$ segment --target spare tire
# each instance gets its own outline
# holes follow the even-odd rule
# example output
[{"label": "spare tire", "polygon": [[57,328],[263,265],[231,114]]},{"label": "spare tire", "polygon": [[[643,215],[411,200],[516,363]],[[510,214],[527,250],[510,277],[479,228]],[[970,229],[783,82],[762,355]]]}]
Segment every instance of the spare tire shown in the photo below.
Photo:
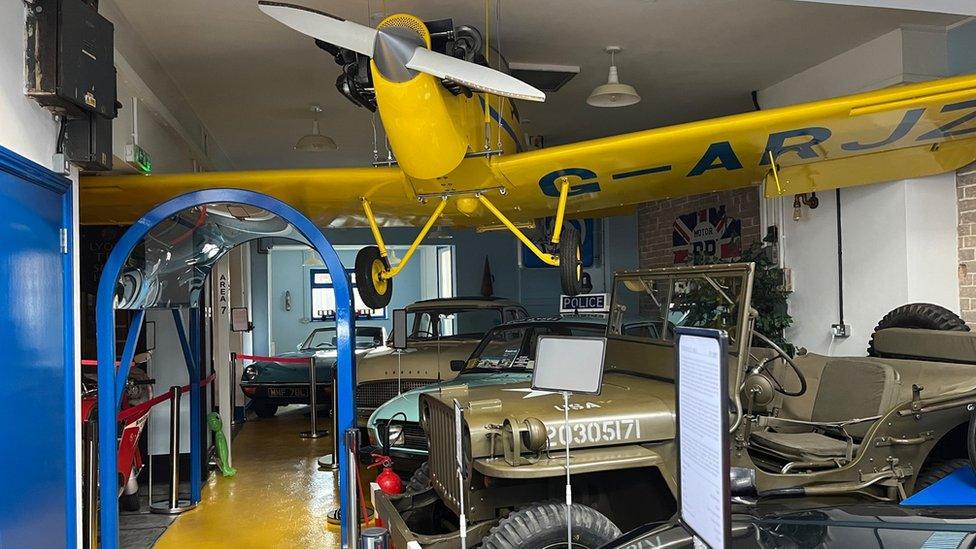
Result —
[{"label": "spare tire", "polygon": [[430,468],[429,462],[424,462],[412,475],[410,479],[405,486],[404,493],[418,493],[424,491],[431,487]]},{"label": "spare tire", "polygon": [[[553,502],[537,504],[518,510],[499,522],[482,541],[482,547],[486,549],[537,549],[557,547],[565,547],[567,533],[566,504]],[[619,537],[622,533],[608,518],[591,507],[574,503],[572,507],[572,522],[573,546],[582,549],[596,549]]]},{"label": "spare tire", "polygon": [[950,310],[937,305],[926,303],[914,303],[900,306],[891,311],[882,318],[876,327],[870,341],[867,354],[876,358],[884,355],[877,351],[874,344],[876,333],[882,329],[893,328],[923,329],[945,331],[971,331],[964,320]]}]

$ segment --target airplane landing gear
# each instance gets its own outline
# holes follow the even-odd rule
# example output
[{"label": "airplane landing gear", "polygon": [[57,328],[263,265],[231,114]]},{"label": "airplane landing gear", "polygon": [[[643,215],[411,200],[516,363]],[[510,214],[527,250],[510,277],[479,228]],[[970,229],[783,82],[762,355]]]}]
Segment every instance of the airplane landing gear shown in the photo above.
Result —
[{"label": "airplane landing gear", "polygon": [[390,302],[393,289],[393,279],[381,276],[388,269],[387,260],[383,257],[378,246],[368,246],[361,249],[357,254],[355,264],[356,283],[361,299],[366,306],[376,310],[386,307]]},{"label": "airplane landing gear", "polygon": [[559,243],[559,264],[562,294],[572,296],[582,293],[583,288],[583,276],[580,232],[567,226],[562,232],[562,236]]}]

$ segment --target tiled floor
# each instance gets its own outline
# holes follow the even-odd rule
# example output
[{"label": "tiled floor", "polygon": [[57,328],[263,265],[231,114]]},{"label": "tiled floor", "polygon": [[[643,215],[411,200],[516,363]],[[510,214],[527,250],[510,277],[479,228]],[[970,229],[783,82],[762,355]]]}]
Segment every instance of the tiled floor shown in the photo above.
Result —
[{"label": "tiled floor", "polygon": [[[304,414],[306,407],[283,408],[276,417],[268,420],[250,419],[233,440],[233,464],[237,469],[237,477],[227,478],[212,474],[203,489],[202,500],[197,508],[180,515],[156,542],[156,548],[331,548],[340,546],[338,527],[326,526],[326,514],[338,505],[334,473],[318,470],[317,458],[331,452],[331,439],[327,437],[314,440],[301,439],[297,433],[308,429],[308,417]],[[141,539],[129,546],[123,536],[122,547],[147,547]],[[144,533],[154,528],[152,519],[146,518]],[[322,428],[329,421],[322,418]]]}]

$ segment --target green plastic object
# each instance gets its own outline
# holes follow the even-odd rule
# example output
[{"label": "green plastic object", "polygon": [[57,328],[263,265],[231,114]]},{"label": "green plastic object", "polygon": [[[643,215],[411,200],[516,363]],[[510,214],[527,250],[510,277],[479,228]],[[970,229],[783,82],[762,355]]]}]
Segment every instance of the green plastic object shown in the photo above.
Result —
[{"label": "green plastic object", "polygon": [[218,412],[210,412],[207,417],[208,426],[214,435],[218,464],[223,477],[232,477],[236,475],[237,470],[228,465],[228,442],[222,430],[223,425]]}]

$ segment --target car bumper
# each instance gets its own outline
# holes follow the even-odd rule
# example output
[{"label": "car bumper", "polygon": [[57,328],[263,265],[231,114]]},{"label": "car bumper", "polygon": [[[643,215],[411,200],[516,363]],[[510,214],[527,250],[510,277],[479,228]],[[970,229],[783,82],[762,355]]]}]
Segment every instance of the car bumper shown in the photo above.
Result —
[{"label": "car bumper", "polygon": [[[251,399],[260,399],[282,405],[293,404],[309,404],[309,383],[253,383],[241,382],[241,391]],[[331,405],[332,383],[318,383],[317,387],[316,398],[318,405]]]},{"label": "car bumper", "polygon": [[[380,491],[376,491],[373,495],[377,513],[390,532],[392,546],[405,549],[412,541],[421,547],[431,549],[455,549],[460,546],[460,531],[445,534],[425,535],[412,532],[409,528],[404,518],[404,513],[413,510],[414,496],[410,495],[398,496],[391,496]],[[479,543],[488,533],[494,522],[489,521],[468,525],[466,540],[466,546],[472,547]]]}]

